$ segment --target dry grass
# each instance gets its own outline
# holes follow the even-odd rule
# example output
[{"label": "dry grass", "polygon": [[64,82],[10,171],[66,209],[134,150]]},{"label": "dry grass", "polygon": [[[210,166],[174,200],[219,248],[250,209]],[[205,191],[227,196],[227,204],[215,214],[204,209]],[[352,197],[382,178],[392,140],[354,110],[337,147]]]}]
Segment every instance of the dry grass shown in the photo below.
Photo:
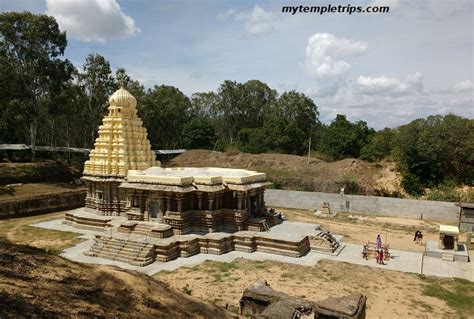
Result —
[{"label": "dry grass", "polygon": [[0,239],[0,318],[228,318],[229,314],[223,309],[211,304],[200,301],[188,295],[172,289],[165,284],[141,273],[121,270],[115,267],[87,265],[72,262],[31,247],[14,244]]},{"label": "dry grass", "polygon": [[[236,309],[243,290],[250,284],[260,278],[265,278],[274,289],[314,301],[318,301],[333,296],[340,296],[354,292],[365,293],[368,297],[367,318],[437,318],[446,317],[453,318],[461,316],[472,317],[472,313],[466,308],[472,297],[472,293],[468,292],[471,296],[464,296],[461,290],[452,289],[452,295],[430,294],[433,290],[432,281],[436,281],[440,286],[450,289],[458,286],[450,279],[434,279],[422,277],[417,275],[338,262],[323,260],[314,267],[300,266],[272,261],[258,262],[239,259],[232,263],[206,262],[193,268],[181,268],[173,272],[160,272],[155,277],[170,284],[173,288],[180,289],[186,287],[192,291],[192,295],[204,300],[224,306],[228,304],[230,309]],[[473,291],[474,283],[462,281],[463,288],[467,291]]]},{"label": "dry grass", "polygon": [[85,188],[81,186],[72,185],[63,183],[59,184],[33,183],[28,183],[15,186],[4,186],[0,187],[0,202],[22,200],[38,196],[56,194],[67,193],[73,191],[84,190]]},{"label": "dry grass", "polygon": [[79,234],[75,233],[51,230],[30,226],[32,224],[50,220],[58,219],[64,216],[64,212],[58,212],[44,215],[0,220],[0,238],[5,238],[15,243],[24,244],[43,249],[56,254],[67,248],[71,247],[82,241],[82,240],[78,238]]}]

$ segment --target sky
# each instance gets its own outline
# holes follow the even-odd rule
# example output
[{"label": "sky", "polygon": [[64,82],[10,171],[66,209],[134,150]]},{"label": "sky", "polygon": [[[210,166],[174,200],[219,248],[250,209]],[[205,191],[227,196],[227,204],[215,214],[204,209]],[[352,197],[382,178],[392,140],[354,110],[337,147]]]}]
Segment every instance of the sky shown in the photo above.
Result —
[{"label": "sky", "polygon": [[[185,0],[166,1],[150,0],[0,0],[0,11],[28,11],[55,16],[61,29],[67,32],[68,42],[65,56],[77,67],[81,67],[89,53],[96,52],[107,58],[113,68],[124,67],[129,74],[147,87],[164,84],[175,86],[189,96],[196,92],[216,91],[224,80],[246,81],[256,79],[263,81],[280,93],[291,90],[302,92],[312,98],[318,107],[321,121],[329,124],[338,113],[344,114],[352,121],[363,120],[376,129],[399,126],[415,119],[431,115],[452,113],[474,119],[474,30],[474,1],[468,0],[347,0],[283,2],[272,0],[267,1]],[[368,14],[328,13],[282,13],[282,6],[295,5],[324,6],[328,5],[359,6],[364,7],[378,5],[389,6],[389,13]]]}]

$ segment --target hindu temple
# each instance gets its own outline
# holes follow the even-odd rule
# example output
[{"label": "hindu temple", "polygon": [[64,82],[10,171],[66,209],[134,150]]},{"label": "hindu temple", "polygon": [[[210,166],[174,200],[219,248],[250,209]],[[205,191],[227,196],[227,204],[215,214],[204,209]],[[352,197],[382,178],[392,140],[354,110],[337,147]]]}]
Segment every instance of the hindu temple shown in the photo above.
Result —
[{"label": "hindu temple", "polygon": [[[314,238],[306,234],[294,236],[289,232],[270,232],[270,228],[280,223],[282,218],[272,210],[267,210],[264,197],[266,187],[271,184],[266,179],[266,174],[250,170],[207,167],[193,167],[163,168],[156,159],[147,136],[147,131],[137,113],[137,101],[127,90],[121,88],[109,98],[108,112],[99,128],[94,147],[85,163],[82,180],[87,188],[85,207],[65,213],[64,223],[75,227],[91,229],[97,231],[94,242],[87,255],[121,261],[141,266],[157,261],[167,261],[182,257],[188,257],[198,253],[221,254],[234,250],[246,252],[260,251],[295,257],[303,256],[312,249],[321,246],[323,251],[334,252],[339,246],[324,239],[322,245],[311,243]],[[307,233],[314,233],[313,228]]]}]

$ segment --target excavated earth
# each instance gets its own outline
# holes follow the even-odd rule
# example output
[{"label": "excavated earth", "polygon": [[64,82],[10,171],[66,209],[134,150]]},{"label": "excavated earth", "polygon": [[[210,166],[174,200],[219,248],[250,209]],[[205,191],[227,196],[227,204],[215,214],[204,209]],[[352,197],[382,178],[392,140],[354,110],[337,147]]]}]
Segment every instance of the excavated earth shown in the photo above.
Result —
[{"label": "excavated earth", "polygon": [[341,187],[346,185],[346,193],[350,194],[373,195],[379,195],[383,192],[401,191],[399,174],[395,168],[395,163],[390,161],[384,161],[377,163],[371,163],[357,159],[349,158],[338,161],[330,162],[314,157],[301,156],[275,153],[252,154],[235,151],[219,152],[204,150],[189,150],[164,164],[169,167],[187,166],[198,167],[202,166],[250,169],[265,172],[270,180],[274,183],[277,188],[338,193]]},{"label": "excavated earth", "polygon": [[156,318],[227,318],[232,316],[225,309],[197,300],[191,296],[171,288],[166,284],[146,275],[108,266],[87,265],[75,263],[33,247],[15,244],[5,240],[0,240],[0,318]]}]

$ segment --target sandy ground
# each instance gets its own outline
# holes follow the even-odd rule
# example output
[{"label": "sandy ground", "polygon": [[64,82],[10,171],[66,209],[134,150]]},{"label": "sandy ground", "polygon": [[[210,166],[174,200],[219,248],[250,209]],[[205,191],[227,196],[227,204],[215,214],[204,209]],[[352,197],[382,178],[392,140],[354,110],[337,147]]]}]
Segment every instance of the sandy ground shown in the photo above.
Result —
[{"label": "sandy ground", "polygon": [[[442,300],[424,295],[423,291],[426,281],[418,275],[325,260],[312,267],[308,267],[276,262],[259,262],[244,260],[238,260],[232,263],[207,262],[191,269],[181,268],[172,272],[160,272],[155,277],[168,283],[181,291],[186,284],[190,287],[192,296],[224,306],[228,304],[229,310],[236,312],[238,301],[244,288],[260,277],[266,279],[272,287],[290,294],[316,301],[332,296],[339,296],[352,292],[362,292],[368,295],[368,318],[437,318],[441,317],[458,318],[459,314]],[[413,243],[413,234],[416,229],[422,230],[426,239],[437,239],[438,224],[419,220],[379,217],[350,218],[349,214],[341,214],[334,220],[315,218],[310,212],[301,210],[276,210],[283,211],[288,220],[308,222],[321,225],[331,232],[344,235],[347,242],[363,243],[369,240],[374,241],[377,234],[381,234],[385,242],[385,227],[390,248],[423,252],[424,246]],[[73,245],[78,241],[76,234],[44,230],[27,226],[42,221],[56,219],[63,213],[54,213],[45,215],[18,219],[0,220],[0,235],[16,242],[28,243],[37,247],[59,249]]]},{"label": "sandy ground", "polygon": [[390,248],[408,251],[423,252],[425,248],[424,244],[416,244],[413,240],[414,234],[416,230],[421,230],[424,236],[423,241],[430,240],[438,240],[438,234],[439,224],[433,222],[401,218],[362,216],[353,216],[343,213],[339,214],[336,219],[317,218],[310,212],[305,210],[283,209],[277,208],[278,212],[283,212],[286,218],[291,221],[298,221],[319,224],[325,229],[333,233],[343,235],[346,242],[349,242],[362,244],[368,241],[374,242],[378,234],[381,235],[383,243],[388,243]]},{"label": "sandy ground", "polygon": [[207,262],[191,269],[182,268],[172,272],[160,272],[155,277],[168,283],[176,289],[181,289],[187,284],[192,291],[192,295],[204,300],[216,303],[224,307],[227,303],[231,309],[238,306],[238,302],[244,289],[250,284],[259,278],[264,278],[274,289],[315,301],[321,300],[333,296],[341,296],[354,292],[367,294],[368,298],[367,318],[428,318],[457,317],[456,313],[442,300],[422,294],[424,284],[423,279],[416,275],[324,260],[314,267],[308,267],[275,262],[256,262],[240,259],[231,264],[224,264],[213,262]]},{"label": "sandy ground", "polygon": [[[340,296],[353,292],[361,292],[368,295],[367,318],[459,318],[459,314],[442,300],[422,294],[426,280],[418,275],[325,260],[314,267],[307,267],[275,262],[255,262],[241,259],[231,264],[208,262],[191,269],[181,268],[176,271],[158,273],[156,277],[167,282],[175,288],[181,289],[188,284],[193,295],[205,300],[237,308],[239,299],[244,288],[259,278],[265,278],[273,288],[314,301],[321,300],[331,296]],[[379,233],[385,242],[385,229],[387,234],[387,240],[391,248],[403,250],[421,252],[425,250],[425,246],[413,243],[413,234],[417,229],[423,231],[425,240],[437,240],[439,225],[433,222],[398,218],[374,217],[350,218],[349,214],[341,214],[333,220],[317,218],[307,211],[299,210],[276,209],[283,212],[288,220],[319,224],[331,232],[344,235],[346,241],[357,243],[373,242]],[[467,318],[474,318],[474,314],[462,314]]]}]

